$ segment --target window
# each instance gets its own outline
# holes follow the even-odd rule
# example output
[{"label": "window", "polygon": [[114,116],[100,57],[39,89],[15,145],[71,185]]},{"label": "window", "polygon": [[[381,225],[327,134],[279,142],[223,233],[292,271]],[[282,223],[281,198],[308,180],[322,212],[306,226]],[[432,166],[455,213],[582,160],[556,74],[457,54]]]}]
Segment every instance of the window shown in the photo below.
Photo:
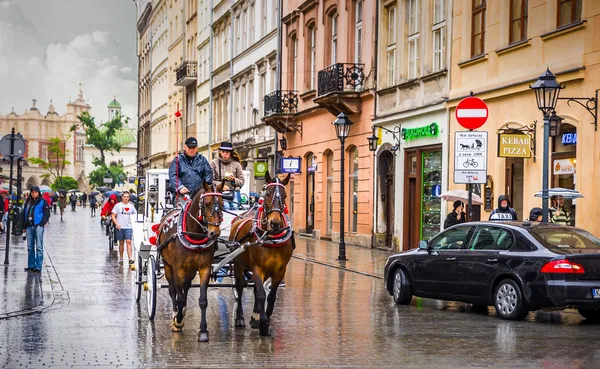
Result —
[{"label": "window", "polygon": [[355,63],[362,63],[362,22],[363,4],[362,0],[356,0],[356,9],[355,40]]},{"label": "window", "polygon": [[392,6],[387,9],[387,25],[388,23],[387,32],[387,55],[386,59],[387,63],[387,83],[388,87],[395,85],[395,69],[396,61],[395,63],[396,40],[396,6]]},{"label": "window", "polygon": [[510,5],[510,22],[509,39],[509,43],[512,44],[526,39],[527,31],[528,0],[511,0]]},{"label": "window", "polygon": [[247,48],[248,36],[248,30],[247,32],[248,25],[247,16],[247,12],[245,9],[242,14],[241,24],[242,40],[241,44],[242,50],[241,48],[240,52],[246,49]]},{"label": "window", "polygon": [[445,21],[445,0],[434,0],[434,14],[433,23],[434,25],[442,22]]},{"label": "window", "polygon": [[410,0],[407,2],[408,10],[408,16],[409,22],[408,29],[409,29],[407,42],[408,44],[408,71],[407,75],[408,79],[413,79],[418,77],[419,49],[419,0]]},{"label": "window", "polygon": [[357,232],[358,214],[358,177],[359,161],[358,150],[356,147],[350,151],[350,168],[349,181],[350,189],[349,187],[350,197],[350,217],[349,232]]},{"label": "window", "polygon": [[238,15],[235,19],[234,28],[235,38],[236,36],[235,45],[235,53],[236,55],[240,53],[241,51],[241,31],[240,16]]},{"label": "window", "polygon": [[316,86],[315,80],[316,78],[316,28],[314,25],[310,30],[310,90],[314,90]]},{"label": "window", "polygon": [[445,55],[446,33],[446,24],[445,19],[446,15],[445,10],[445,0],[434,0],[434,17],[432,30],[433,34],[433,73],[445,69]]},{"label": "window", "polygon": [[49,152],[48,147],[47,145],[43,145],[41,148],[41,159],[45,161],[48,161],[49,156]]},{"label": "window", "polygon": [[252,45],[255,41],[255,9],[254,4],[250,4],[249,17],[250,30],[249,39],[249,44]]},{"label": "window", "polygon": [[77,148],[76,155],[76,160],[79,161],[83,161],[84,159],[83,155],[84,145],[84,140],[80,139],[77,139],[77,144],[76,150]]},{"label": "window", "polygon": [[298,41],[296,37],[294,37],[293,40],[293,76],[292,74],[293,82],[293,90],[297,90],[297,69],[298,63],[297,65],[298,59]]},{"label": "window", "polygon": [[267,24],[267,13],[268,6],[267,1],[269,0],[263,0],[263,4],[262,11],[263,14],[262,19],[262,26],[263,36],[264,36],[268,33]]},{"label": "window", "polygon": [[558,0],[558,27],[566,26],[581,20],[582,0]]},{"label": "window", "polygon": [[337,63],[337,46],[338,24],[338,16],[336,12],[332,17],[332,38],[331,59],[331,63],[332,65]]},{"label": "window", "polygon": [[433,250],[458,249],[462,249],[465,247],[468,240],[469,233],[472,228],[471,226],[464,226],[460,227],[454,228],[444,232],[435,238],[431,241],[430,246]]},{"label": "window", "polygon": [[472,57],[480,55],[484,53],[485,49],[485,24],[486,0],[473,0],[472,17],[472,30],[471,55]]}]

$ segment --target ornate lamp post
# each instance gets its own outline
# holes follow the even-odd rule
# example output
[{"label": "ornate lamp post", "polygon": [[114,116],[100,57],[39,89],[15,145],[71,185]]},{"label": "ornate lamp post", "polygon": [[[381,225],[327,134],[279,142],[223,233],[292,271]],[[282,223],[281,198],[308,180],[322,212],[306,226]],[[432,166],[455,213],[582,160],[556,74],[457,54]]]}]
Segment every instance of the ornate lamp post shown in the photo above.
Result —
[{"label": "ornate lamp post", "polygon": [[282,151],[283,150],[287,150],[287,140],[284,135],[279,140],[280,146]]},{"label": "ornate lamp post", "polygon": [[349,120],[346,114],[342,112],[337,117],[333,124],[336,130],[336,134],[341,143],[341,174],[340,181],[341,185],[340,190],[340,232],[339,253],[338,260],[347,260],[345,251],[344,228],[344,222],[345,224],[344,215],[345,212],[344,207],[344,190],[345,186],[344,175],[345,147],[345,139],[348,137],[350,128],[353,122]]},{"label": "ornate lamp post", "polygon": [[[557,82],[554,74],[548,68],[530,88],[535,91],[536,100],[538,108],[543,114],[544,124],[543,157],[542,199],[542,222],[548,222],[548,198],[549,160],[548,156],[550,135],[551,115],[555,110],[560,91],[563,87]],[[558,120],[554,119],[553,123]],[[555,128],[555,132],[559,131]]]}]

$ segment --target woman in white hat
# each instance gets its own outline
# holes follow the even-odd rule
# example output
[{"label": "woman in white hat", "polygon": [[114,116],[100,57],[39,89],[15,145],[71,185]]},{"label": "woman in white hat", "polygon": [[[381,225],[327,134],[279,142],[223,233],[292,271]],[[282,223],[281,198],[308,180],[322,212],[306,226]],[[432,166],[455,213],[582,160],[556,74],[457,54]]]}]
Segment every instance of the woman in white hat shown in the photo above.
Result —
[{"label": "woman in white hat", "polygon": [[[213,176],[213,184],[218,186],[223,182],[225,182],[224,191],[234,191],[238,190],[243,186],[245,182],[239,156],[234,151],[232,144],[229,142],[222,142],[219,148],[218,158],[212,161],[211,165]],[[236,192],[236,201],[240,201],[239,196],[239,192]]]}]

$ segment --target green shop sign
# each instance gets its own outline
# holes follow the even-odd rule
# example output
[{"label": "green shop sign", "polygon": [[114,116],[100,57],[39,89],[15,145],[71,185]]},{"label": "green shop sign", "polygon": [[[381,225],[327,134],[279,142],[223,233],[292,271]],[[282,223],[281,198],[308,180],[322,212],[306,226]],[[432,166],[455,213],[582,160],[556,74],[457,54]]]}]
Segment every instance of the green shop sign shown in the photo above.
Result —
[{"label": "green shop sign", "polygon": [[264,178],[265,175],[268,169],[268,163],[266,162],[254,162],[254,177],[257,178]]},{"label": "green shop sign", "polygon": [[401,132],[402,134],[402,139],[407,140],[407,141],[421,138],[430,137],[437,137],[439,133],[439,128],[438,124],[434,122],[429,125],[421,127],[415,128],[403,128]]}]

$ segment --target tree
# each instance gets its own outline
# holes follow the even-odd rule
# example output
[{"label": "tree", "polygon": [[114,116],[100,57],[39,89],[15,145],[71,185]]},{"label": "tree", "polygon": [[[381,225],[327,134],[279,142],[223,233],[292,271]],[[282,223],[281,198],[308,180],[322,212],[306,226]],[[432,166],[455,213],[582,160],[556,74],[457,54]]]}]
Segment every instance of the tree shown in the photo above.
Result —
[{"label": "tree", "polygon": [[52,183],[51,188],[55,191],[62,189],[67,190],[74,189],[78,189],[78,182],[73,178],[69,176],[63,176],[65,177],[60,177],[58,178]]},{"label": "tree", "polygon": [[107,168],[106,166],[99,166],[95,169],[89,174],[90,183],[98,187],[105,186],[104,179],[107,169],[112,179],[112,183],[107,186],[114,188],[115,184],[122,181],[126,176],[122,164],[117,166],[111,166]]},{"label": "tree", "polygon": [[58,178],[62,178],[65,167],[72,163],[65,158],[70,151],[64,148],[65,143],[68,138],[63,136],[63,139],[56,137],[50,138],[50,143],[47,147],[48,152],[48,156],[47,160],[41,158],[33,157],[28,159],[31,164],[38,165],[47,172],[40,177],[45,178],[50,178],[54,183]]},{"label": "tree", "polygon": [[[112,120],[107,122],[103,125],[104,129],[100,129],[96,126],[95,119],[87,112],[83,112],[78,118],[86,132],[86,143],[95,147],[100,151],[100,158],[94,157],[92,163],[97,167],[103,167],[106,171],[106,154],[115,151],[120,152],[121,146],[116,140],[116,134],[123,126],[122,118],[119,114]],[[77,129],[77,125],[73,125],[70,130],[73,131]],[[129,118],[125,118],[125,122],[127,122]]]}]

